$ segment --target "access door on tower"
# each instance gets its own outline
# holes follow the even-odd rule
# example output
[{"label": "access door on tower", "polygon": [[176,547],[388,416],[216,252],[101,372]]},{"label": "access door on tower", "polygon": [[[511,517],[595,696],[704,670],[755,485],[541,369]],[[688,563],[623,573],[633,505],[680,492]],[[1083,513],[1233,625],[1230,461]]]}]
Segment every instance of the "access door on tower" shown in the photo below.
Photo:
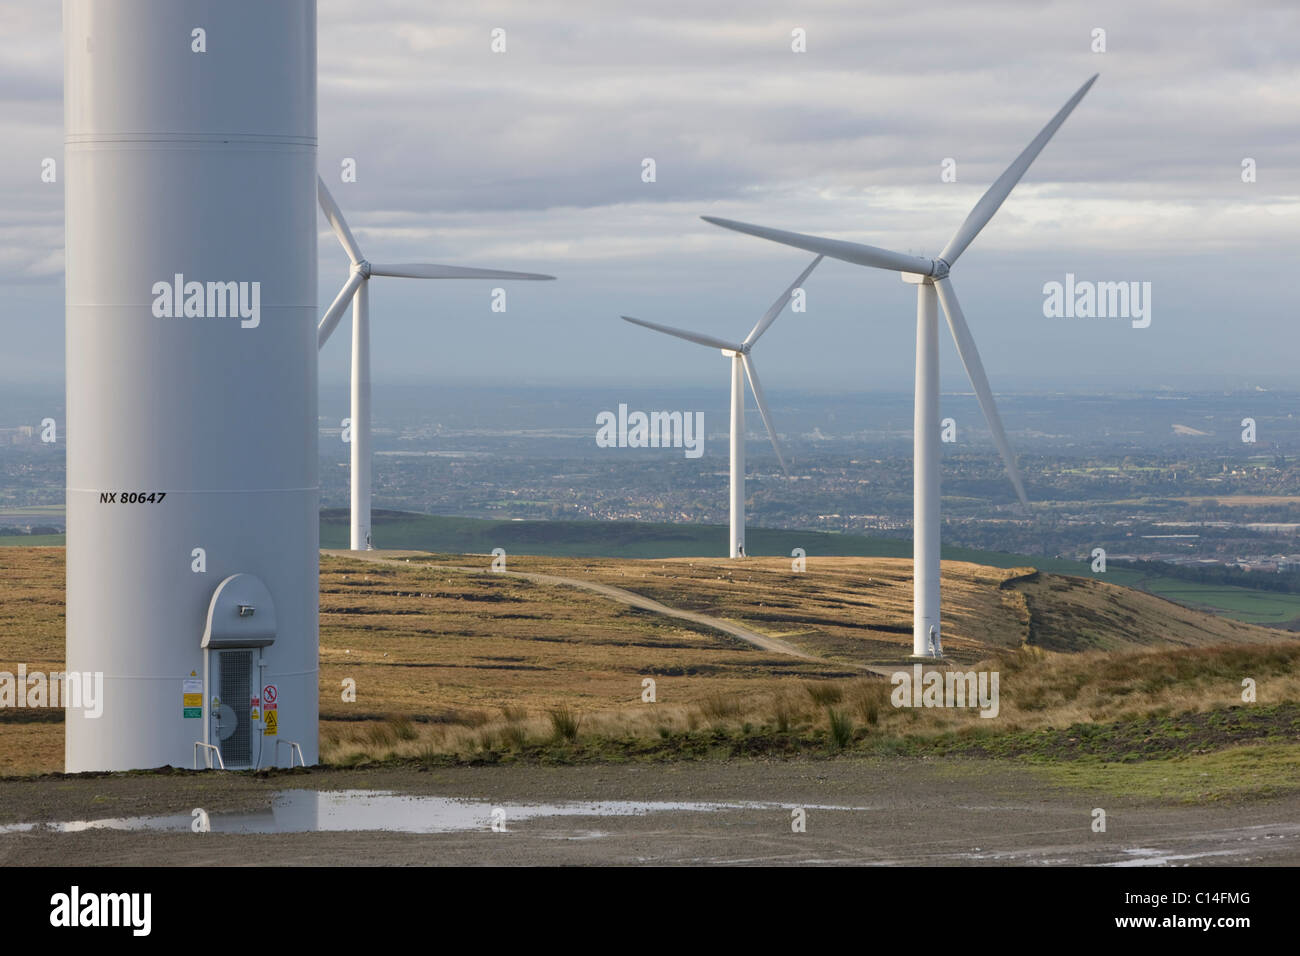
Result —
[{"label": "access door on tower", "polygon": [[200,646],[205,656],[208,702],[206,740],[198,742],[217,747],[225,769],[237,769],[266,764],[252,709],[257,704],[267,649],[274,643],[276,632],[275,608],[270,593],[257,577],[244,573],[228,576],[217,587],[210,602],[207,623]]},{"label": "access door on tower", "polygon": [[252,765],[252,736],[249,703],[251,697],[256,696],[253,686],[254,651],[250,649],[216,651],[216,691],[217,703],[211,709],[213,723],[212,736],[219,748],[224,766],[229,769]]}]

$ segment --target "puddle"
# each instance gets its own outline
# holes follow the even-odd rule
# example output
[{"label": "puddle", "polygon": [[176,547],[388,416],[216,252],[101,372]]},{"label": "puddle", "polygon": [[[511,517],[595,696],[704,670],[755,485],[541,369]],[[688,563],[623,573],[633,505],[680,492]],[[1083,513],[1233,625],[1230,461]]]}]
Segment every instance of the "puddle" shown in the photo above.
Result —
[{"label": "puddle", "polygon": [[[536,819],[562,817],[600,818],[638,816],[660,813],[711,813],[725,811],[766,810],[790,812],[797,804],[744,802],[605,801],[544,804],[499,804],[484,800],[408,795],[368,790],[322,791],[297,789],[275,793],[270,809],[251,812],[209,813],[210,833],[290,833],[340,831],[385,831],[409,833],[440,833],[487,829],[494,824],[493,810],[503,810],[506,831],[516,823]],[[99,829],[138,831],[191,831],[195,817],[188,813],[45,823],[22,823],[0,826],[0,834],[41,830],[70,833]],[[865,807],[802,805],[805,810],[853,811],[870,809]],[[604,834],[599,831],[589,831],[584,835],[591,839]]]},{"label": "puddle", "polygon": [[1149,867],[1174,865],[1186,860],[1198,860],[1210,857],[1235,856],[1247,851],[1243,849],[1207,850],[1198,852],[1178,853],[1171,850],[1164,851],[1146,848],[1136,847],[1122,850],[1129,858],[1098,864],[1104,867]]}]

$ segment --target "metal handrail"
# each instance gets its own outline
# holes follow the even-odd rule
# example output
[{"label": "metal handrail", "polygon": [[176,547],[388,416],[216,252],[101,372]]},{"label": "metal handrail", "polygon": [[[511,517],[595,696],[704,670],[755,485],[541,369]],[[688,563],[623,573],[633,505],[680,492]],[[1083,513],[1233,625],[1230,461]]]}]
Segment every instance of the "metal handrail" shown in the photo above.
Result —
[{"label": "metal handrail", "polygon": [[278,748],[280,744],[287,744],[290,748],[290,768],[293,768],[293,755],[296,750],[300,765],[305,768],[306,767],[305,760],[301,747],[299,743],[278,738],[276,742],[276,753],[278,762]]},{"label": "metal handrail", "polygon": [[[215,745],[208,744],[201,741],[196,741],[194,745],[195,749],[194,752],[193,769],[197,770],[199,753],[200,748],[215,754],[221,770],[225,770],[224,763],[219,748]],[[212,769],[212,765],[210,755],[206,761],[207,765],[206,769]]]}]

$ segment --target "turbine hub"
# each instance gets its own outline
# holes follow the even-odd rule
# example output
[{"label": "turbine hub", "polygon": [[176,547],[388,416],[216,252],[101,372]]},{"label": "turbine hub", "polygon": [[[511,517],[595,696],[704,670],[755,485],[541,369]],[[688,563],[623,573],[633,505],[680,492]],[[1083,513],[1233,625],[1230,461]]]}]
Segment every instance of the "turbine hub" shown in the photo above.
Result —
[{"label": "turbine hub", "polygon": [[371,266],[368,260],[362,259],[357,262],[352,264],[351,270],[360,274],[363,279],[369,279],[371,275]]},{"label": "turbine hub", "polygon": [[949,274],[950,268],[950,264],[942,258],[937,258],[931,261],[933,262],[931,275],[933,278],[940,279],[945,277]]}]

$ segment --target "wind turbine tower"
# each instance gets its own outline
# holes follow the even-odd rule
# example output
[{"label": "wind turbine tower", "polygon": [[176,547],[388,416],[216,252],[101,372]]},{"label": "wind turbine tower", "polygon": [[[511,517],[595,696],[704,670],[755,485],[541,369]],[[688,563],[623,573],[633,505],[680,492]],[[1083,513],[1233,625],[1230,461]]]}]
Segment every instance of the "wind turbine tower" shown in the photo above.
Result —
[{"label": "wind turbine tower", "polygon": [[353,308],[351,367],[350,520],[350,550],[372,550],[371,515],[372,438],[369,303],[369,280],[374,276],[440,279],[553,280],[549,275],[420,263],[378,264],[366,261],[340,209],[322,180],[318,178],[318,197],[321,208],[350,260],[349,277],[318,325],[318,348],[323,348],[350,302]]},{"label": "wind turbine tower", "polygon": [[771,306],[741,343],[732,343],[710,336],[626,316],[621,317],[626,321],[699,344],[720,349],[723,356],[730,359],[730,395],[729,538],[730,558],[745,558],[745,436],[744,379],[748,377],[759,411],[783,472],[789,473],[751,354],[753,346],[772,324],[823,257],[819,254]]},{"label": "wind turbine tower", "polygon": [[[314,0],[64,0],[67,467],[66,672],[79,675],[81,707],[65,699],[65,765],[68,772],[222,764],[229,769],[317,761],[319,504],[317,463],[316,12]],[[102,685],[97,714],[86,706],[85,688]]]},{"label": "wind turbine tower", "polygon": [[914,426],[914,656],[941,657],[939,479],[940,440],[937,309],[942,306],[960,358],[975,391],[1020,503],[1027,509],[1029,503],[978,352],[948,274],[960,256],[991,219],[1028,168],[1098,78],[1095,74],[1075,93],[985,193],[936,259],[924,258],[858,243],[806,235],[713,217],[702,217],[713,224],[859,265],[899,272],[904,281],[918,286]]}]

